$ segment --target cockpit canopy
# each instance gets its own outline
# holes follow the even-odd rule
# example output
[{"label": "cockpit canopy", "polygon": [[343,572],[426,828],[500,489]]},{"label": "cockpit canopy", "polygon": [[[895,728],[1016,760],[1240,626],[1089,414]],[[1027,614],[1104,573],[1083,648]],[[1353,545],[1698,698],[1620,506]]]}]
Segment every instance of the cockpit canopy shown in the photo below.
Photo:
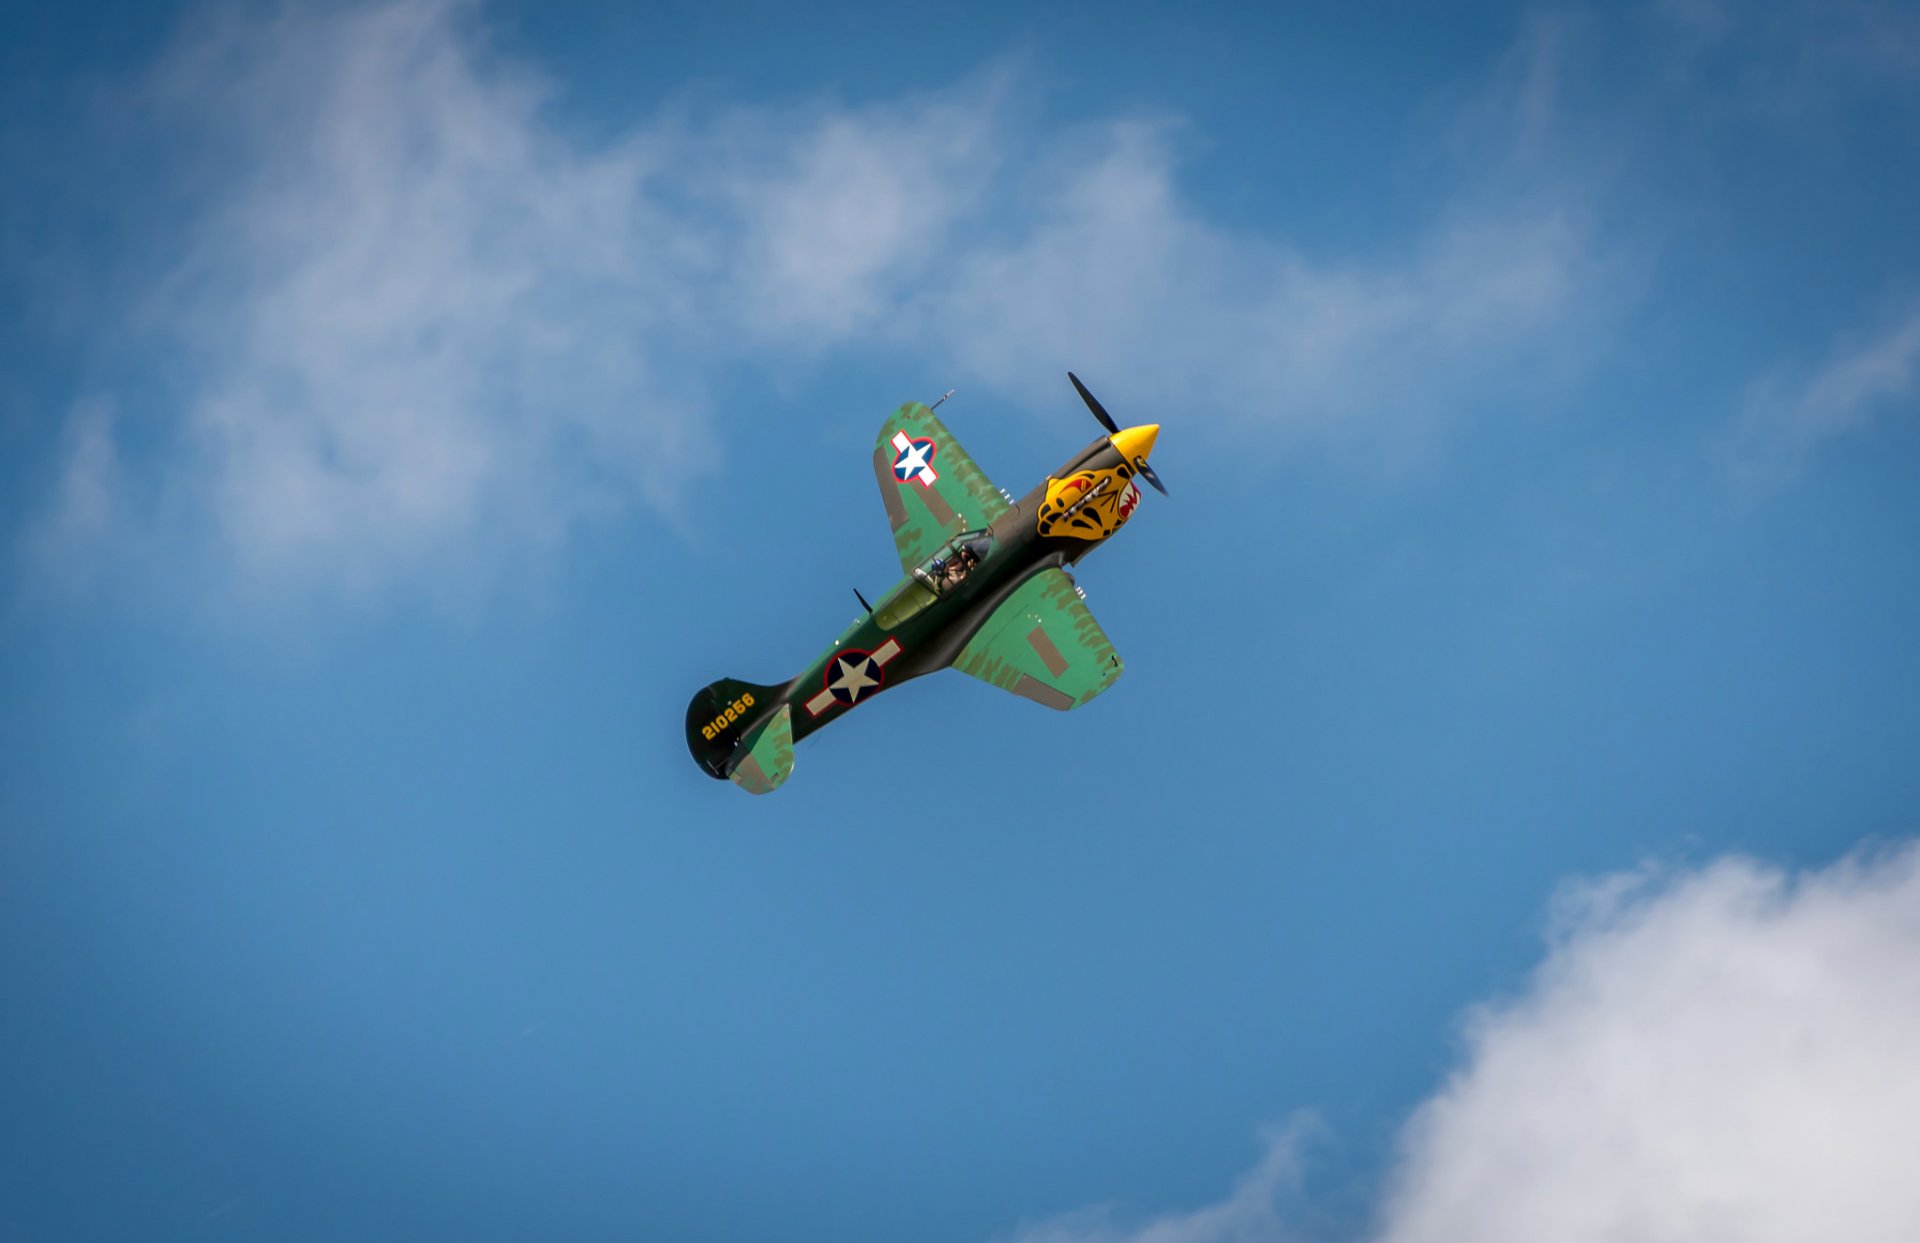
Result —
[{"label": "cockpit canopy", "polygon": [[984,529],[962,533],[955,537],[913,571],[913,576],[942,594],[960,585],[986,558],[991,548],[991,538]]},{"label": "cockpit canopy", "polygon": [[985,529],[962,532],[951,539],[926,560],[912,569],[906,579],[875,608],[875,619],[882,628],[893,629],[930,605],[938,598],[958,588],[986,560],[992,549],[992,538]]}]

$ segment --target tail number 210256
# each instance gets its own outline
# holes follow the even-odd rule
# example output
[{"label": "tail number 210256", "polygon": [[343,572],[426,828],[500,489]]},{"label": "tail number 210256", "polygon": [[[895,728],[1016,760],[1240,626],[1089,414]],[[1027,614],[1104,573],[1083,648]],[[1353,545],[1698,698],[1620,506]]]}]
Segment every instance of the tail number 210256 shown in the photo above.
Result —
[{"label": "tail number 210256", "polygon": [[703,726],[703,738],[710,741],[722,733],[731,725],[745,715],[747,710],[754,706],[755,701],[752,693],[746,693],[736,700],[710,722]]}]

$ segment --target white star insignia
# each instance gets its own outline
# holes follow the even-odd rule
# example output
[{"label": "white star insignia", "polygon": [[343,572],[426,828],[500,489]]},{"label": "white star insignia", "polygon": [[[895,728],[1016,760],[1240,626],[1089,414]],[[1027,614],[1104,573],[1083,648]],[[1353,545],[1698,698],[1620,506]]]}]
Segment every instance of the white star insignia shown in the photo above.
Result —
[{"label": "white star insignia", "polygon": [[921,484],[929,486],[937,480],[938,476],[929,463],[937,445],[929,440],[923,445],[915,441],[903,431],[896,432],[892,442],[899,454],[895,462],[895,474],[903,480],[916,478]]},{"label": "white star insignia", "polygon": [[846,696],[849,703],[855,702],[863,691],[879,685],[878,681],[868,674],[869,658],[864,656],[857,659],[842,656],[838,663],[839,677],[830,684],[830,689]]}]

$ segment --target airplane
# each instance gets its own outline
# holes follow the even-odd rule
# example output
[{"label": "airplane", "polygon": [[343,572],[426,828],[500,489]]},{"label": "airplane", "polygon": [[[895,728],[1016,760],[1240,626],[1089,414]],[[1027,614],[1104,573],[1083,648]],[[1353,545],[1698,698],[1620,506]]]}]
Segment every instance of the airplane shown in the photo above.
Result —
[{"label": "airplane", "polygon": [[894,685],[949,667],[1059,711],[1081,707],[1113,684],[1124,667],[1066,569],[1117,532],[1140,505],[1139,479],[1167,494],[1148,461],[1160,429],[1155,423],[1121,429],[1076,375],[1067,373],[1074,387],[1107,434],[1092,442],[1017,502],[993,484],[926,403],[903,404],[879,430],[871,461],[904,574],[874,605],[855,593],[867,611],[800,674],[783,685],[765,686],[734,679],[717,680],[694,695],[685,717],[688,748],[703,771],[755,794],[769,793],[784,783],[794,768],[794,744]]}]

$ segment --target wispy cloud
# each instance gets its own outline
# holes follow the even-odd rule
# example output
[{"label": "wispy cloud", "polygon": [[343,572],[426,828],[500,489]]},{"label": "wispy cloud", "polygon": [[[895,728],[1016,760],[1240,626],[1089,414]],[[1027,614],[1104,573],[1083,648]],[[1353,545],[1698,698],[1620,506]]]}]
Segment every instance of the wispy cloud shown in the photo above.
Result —
[{"label": "wispy cloud", "polygon": [[1009,68],[881,104],[669,110],[588,142],[554,120],[555,85],[493,46],[475,8],[445,0],[395,0],[341,11],[286,10],[190,30],[154,76],[153,98],[197,157],[202,203],[180,258],[144,304],[140,324],[170,357],[165,383],[139,396],[143,421],[164,431],[137,464],[167,505],[110,505],[122,526],[169,522],[215,535],[218,559],[244,581],[348,589],[378,586],[451,561],[553,542],[579,521],[638,503],[671,511],[677,491],[707,466],[715,390],[739,366],[851,350],[938,358],[942,372],[1015,395],[1051,394],[1067,364],[1095,373],[1135,409],[1204,411],[1244,427],[1384,429],[1393,443],[1474,380],[1540,355],[1542,341],[1595,302],[1602,269],[1582,214],[1540,187],[1489,203],[1436,192],[1427,226],[1363,252],[1316,258],[1272,231],[1217,224],[1183,184],[1171,120],[1116,116],[1064,136],[1048,129]]},{"label": "wispy cloud", "polygon": [[1590,239],[1578,216],[1560,204],[1514,205],[1509,215],[1446,218],[1381,257],[1319,261],[1277,238],[1231,231],[1208,221],[1181,189],[1166,131],[1148,123],[1117,123],[1091,143],[1092,158],[1060,167],[1017,237],[957,255],[946,276],[911,302],[910,330],[942,346],[973,377],[1017,393],[1053,383],[1062,358],[1111,381],[1141,406],[1199,413],[1234,426],[1322,427],[1373,415],[1396,433],[1466,381],[1519,358],[1568,312],[1575,293],[1591,275]]},{"label": "wispy cloud", "polygon": [[937,271],[962,244],[957,234],[980,215],[1009,151],[1006,75],[996,73],[938,92],[877,107],[820,109],[796,126],[776,124],[764,113],[741,114],[720,125],[720,136],[708,146],[719,167],[703,189],[720,203],[737,242],[724,267],[728,305],[715,313],[745,327],[761,342],[813,349],[883,333],[899,313],[904,292],[937,278]]},{"label": "wispy cloud", "polygon": [[1257,1164],[1239,1178],[1224,1200],[1189,1212],[1164,1215],[1138,1225],[1123,1224],[1112,1206],[1091,1208],[1045,1221],[1024,1224],[1013,1233],[1014,1243],[1274,1243],[1305,1238],[1288,1220],[1288,1212],[1303,1190],[1302,1158],[1320,1125],[1305,1114],[1265,1138],[1265,1151]]},{"label": "wispy cloud", "polygon": [[[1910,1237],[1920,1206],[1908,1155],[1920,1148],[1920,1077],[1913,1072],[1920,1041],[1920,845],[1797,874],[1734,857],[1688,872],[1653,870],[1575,886],[1561,896],[1551,950],[1520,996],[1477,1009],[1468,1023],[1465,1063],[1406,1125],[1394,1181],[1368,1237],[1379,1243],[1520,1243],[1738,1239],[1746,1243],[1792,1243],[1813,1237],[1891,1243]],[[1296,1218],[1283,1210],[1293,1150],[1282,1145],[1222,1203],[1132,1229],[1113,1229],[1109,1217],[1068,1217],[1021,1232],[1022,1243],[1275,1243],[1300,1237]]]},{"label": "wispy cloud", "polygon": [[1754,385],[1723,449],[1723,460],[1736,480],[1746,486],[1776,485],[1792,477],[1822,444],[1859,430],[1873,420],[1920,394],[1920,306],[1916,306],[1875,336],[1843,346],[1818,371],[1798,377],[1775,372]]},{"label": "wispy cloud", "polygon": [[1657,0],[1650,7],[1661,30],[1669,71],[1723,73],[1718,90],[1696,104],[1801,128],[1811,125],[1826,130],[1836,108],[1855,102],[1913,98],[1920,83],[1920,18],[1904,0],[1850,0],[1839,4],[1816,0],[1781,0],[1766,4],[1745,4],[1724,0]]},{"label": "wispy cloud", "polygon": [[594,507],[638,496],[660,502],[703,455],[696,386],[659,364],[674,335],[674,291],[686,287],[705,239],[662,217],[645,193],[662,157],[642,133],[593,151],[569,142],[542,121],[543,85],[525,69],[487,54],[464,7],[415,0],[334,16],[285,14],[265,25],[230,28],[181,49],[162,71],[162,93],[180,110],[222,128],[241,174],[222,182],[185,259],[156,297],[194,371],[178,417],[191,434],[188,458],[177,466],[247,572],[370,583],[404,572],[470,538],[546,536]]},{"label": "wispy cloud", "polygon": [[113,529],[124,490],[111,406],[101,400],[89,400],[69,411],[65,420],[60,471],[47,507],[24,535],[22,553],[44,580],[57,583],[70,581],[83,572],[72,560],[76,550],[83,550]]}]

